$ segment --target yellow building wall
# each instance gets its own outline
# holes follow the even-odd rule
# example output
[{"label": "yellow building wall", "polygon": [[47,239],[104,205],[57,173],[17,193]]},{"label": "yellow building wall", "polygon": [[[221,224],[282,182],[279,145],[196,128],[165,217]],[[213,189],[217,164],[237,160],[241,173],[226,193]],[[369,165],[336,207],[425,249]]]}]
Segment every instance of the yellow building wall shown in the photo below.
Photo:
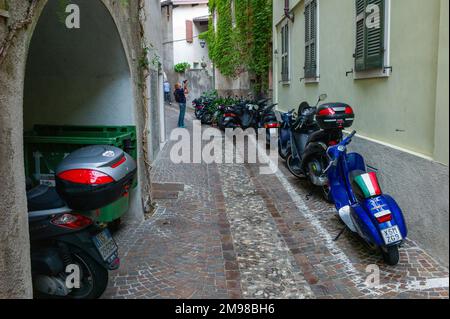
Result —
[{"label": "yellow building wall", "polygon": [[[360,135],[429,157],[433,157],[439,154],[439,161],[449,163],[441,153],[448,152],[448,115],[446,124],[436,112],[436,104],[441,105],[442,97],[436,98],[436,94],[441,94],[436,85],[438,74],[438,58],[442,69],[448,61],[448,52],[446,63],[439,59],[438,50],[440,42],[446,36],[442,34],[441,0],[390,0],[390,65],[394,68],[391,77],[383,78],[355,80],[353,75],[346,76],[346,71],[350,71],[354,66],[353,54],[355,47],[355,0],[319,0],[320,83],[311,83],[299,82],[303,76],[304,56],[304,0],[290,6],[295,16],[295,22],[291,23],[290,73],[290,84],[280,83],[281,57],[280,31],[284,5],[284,1],[274,1],[274,51],[279,53],[274,55],[274,94],[280,110],[287,110],[298,107],[299,103],[304,100],[314,104],[319,94],[328,93],[328,101],[339,101],[348,103],[354,108],[356,115],[354,127]],[[435,129],[437,120],[439,125],[447,127],[447,144],[440,145],[445,138],[438,138],[435,150],[435,135],[445,136],[445,130]],[[448,114],[448,105],[440,112]],[[446,85],[448,89],[448,63]],[[445,82],[445,71],[441,77]],[[441,147],[444,151],[436,150]]]}]

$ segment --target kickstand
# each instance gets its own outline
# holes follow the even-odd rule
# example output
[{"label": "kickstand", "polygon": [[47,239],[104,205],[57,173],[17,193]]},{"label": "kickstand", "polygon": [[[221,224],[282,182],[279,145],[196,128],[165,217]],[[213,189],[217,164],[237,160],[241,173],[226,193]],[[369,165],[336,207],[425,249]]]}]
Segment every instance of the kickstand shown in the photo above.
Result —
[{"label": "kickstand", "polygon": [[345,231],[347,228],[348,227],[344,227],[335,238],[334,241],[338,241],[341,236]]}]

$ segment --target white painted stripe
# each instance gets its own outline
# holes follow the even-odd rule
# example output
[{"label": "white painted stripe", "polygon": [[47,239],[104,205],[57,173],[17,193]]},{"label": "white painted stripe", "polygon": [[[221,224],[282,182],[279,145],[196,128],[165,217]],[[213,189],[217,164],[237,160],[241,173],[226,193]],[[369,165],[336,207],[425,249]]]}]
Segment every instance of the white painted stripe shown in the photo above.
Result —
[{"label": "white painted stripe", "polygon": [[[301,197],[290,183],[284,174],[279,170],[277,165],[270,158],[265,151],[258,148],[258,152],[261,159],[275,169],[275,175],[291,198],[297,208],[298,212],[302,214],[305,219],[311,224],[315,231],[323,241],[326,247],[338,262],[344,266],[345,273],[352,276],[351,277],[356,286],[359,286],[370,291],[375,294],[378,293],[366,284],[366,279],[356,269],[344,251],[337,246],[334,239],[317,218],[309,209]],[[249,141],[255,144],[257,144],[254,136],[250,136]]]},{"label": "white painted stripe", "polygon": [[391,213],[391,211],[389,210],[385,210],[380,212],[379,212],[375,214],[374,213],[375,218],[379,218],[384,216],[392,214]]},{"label": "white painted stripe", "polygon": [[440,288],[448,288],[449,286],[449,277],[444,277],[446,278],[436,278],[428,279],[424,281],[414,281],[408,282],[407,287],[408,290],[421,290],[419,291],[426,290]]}]

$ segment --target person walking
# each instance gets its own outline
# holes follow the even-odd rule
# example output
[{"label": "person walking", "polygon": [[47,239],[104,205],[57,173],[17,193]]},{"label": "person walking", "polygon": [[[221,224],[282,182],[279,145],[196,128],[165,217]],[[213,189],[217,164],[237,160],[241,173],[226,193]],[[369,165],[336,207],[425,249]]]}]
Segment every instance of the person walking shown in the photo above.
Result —
[{"label": "person walking", "polygon": [[183,128],[185,127],[184,121],[185,117],[186,109],[186,97],[185,95],[189,93],[187,85],[188,83],[186,79],[183,83],[183,88],[180,83],[175,84],[175,89],[174,94],[176,102],[179,104],[180,112],[179,114],[178,127]]},{"label": "person walking", "polygon": [[170,84],[166,79],[163,84],[164,90],[164,99],[166,103],[169,103],[169,105],[172,105],[171,94],[170,96],[171,86]]}]

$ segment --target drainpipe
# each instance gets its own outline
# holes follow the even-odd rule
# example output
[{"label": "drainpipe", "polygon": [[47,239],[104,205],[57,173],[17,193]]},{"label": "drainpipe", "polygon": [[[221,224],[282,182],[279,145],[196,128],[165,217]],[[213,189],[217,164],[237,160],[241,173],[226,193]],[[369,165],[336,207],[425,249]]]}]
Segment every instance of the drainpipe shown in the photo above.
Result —
[{"label": "drainpipe", "polygon": [[293,13],[292,15],[290,12],[290,5],[289,0],[285,0],[285,4],[284,13],[286,18],[287,18],[293,23],[295,18]]}]

